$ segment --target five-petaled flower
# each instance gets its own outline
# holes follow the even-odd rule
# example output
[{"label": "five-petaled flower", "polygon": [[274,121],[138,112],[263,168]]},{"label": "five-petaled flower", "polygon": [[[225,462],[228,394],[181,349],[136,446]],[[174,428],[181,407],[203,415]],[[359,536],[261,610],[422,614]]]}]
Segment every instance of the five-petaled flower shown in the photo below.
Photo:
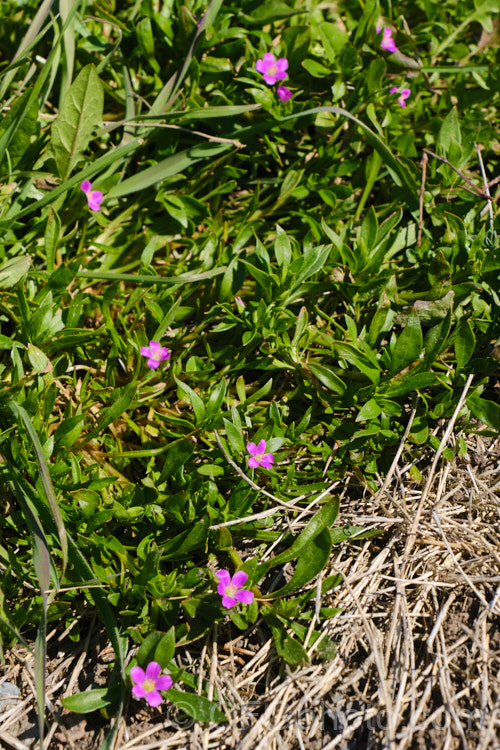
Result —
[{"label": "five-petaled flower", "polygon": [[229,608],[233,607],[237,601],[246,604],[251,604],[253,600],[254,596],[252,592],[242,588],[248,579],[248,574],[241,570],[235,573],[232,578],[227,570],[222,570],[216,573],[216,577],[218,581],[217,593],[222,596],[222,603],[224,607]]},{"label": "five-petaled flower", "polygon": [[167,348],[162,346],[159,342],[153,341],[149,341],[149,347],[142,346],[140,350],[141,355],[148,357],[147,365],[149,369],[154,369],[158,368],[161,361],[165,361],[169,359],[171,353]]},{"label": "five-petaled flower", "polygon": [[80,188],[86,195],[88,202],[89,208],[93,211],[100,211],[100,204],[103,198],[102,192],[96,190],[92,191],[92,186],[91,181],[85,180],[81,183]]},{"label": "five-petaled flower", "polygon": [[266,468],[270,468],[274,460],[272,453],[265,453],[266,449],[266,441],[262,439],[257,446],[255,443],[251,442],[247,444],[247,449],[251,456],[249,459],[248,463],[251,468],[256,468],[260,465]]},{"label": "five-petaled flower", "polygon": [[[387,27],[383,29],[383,37],[381,43],[381,48],[391,52],[396,52],[398,49],[392,37],[392,30]],[[376,26],[376,32],[380,34],[381,27]]]},{"label": "five-petaled flower", "polygon": [[285,102],[292,98],[293,94],[292,93],[287,87],[283,86],[278,86],[277,89],[277,95],[279,99],[283,102]]},{"label": "five-petaled flower", "polygon": [[[411,94],[411,90],[408,88],[404,88],[402,89],[401,90],[401,94],[399,98],[398,99],[398,103],[399,103],[401,107],[406,107],[406,101],[404,100],[408,99]],[[390,89],[390,93],[398,93],[399,89],[397,87],[393,87]]]},{"label": "five-petaled flower", "polygon": [[283,80],[287,78],[288,59],[284,58],[280,58],[276,60],[272,53],[265,53],[262,59],[257,60],[256,65],[256,70],[263,75],[264,81],[269,85],[274,85],[277,80]]},{"label": "five-petaled flower", "polygon": [[158,706],[162,701],[162,697],[159,691],[167,690],[172,686],[173,682],[172,678],[168,675],[160,675],[161,667],[159,663],[152,661],[147,665],[145,673],[141,667],[136,666],[131,669],[130,674],[133,682],[135,683],[132,689],[132,694],[137,698],[145,698],[150,706]]}]

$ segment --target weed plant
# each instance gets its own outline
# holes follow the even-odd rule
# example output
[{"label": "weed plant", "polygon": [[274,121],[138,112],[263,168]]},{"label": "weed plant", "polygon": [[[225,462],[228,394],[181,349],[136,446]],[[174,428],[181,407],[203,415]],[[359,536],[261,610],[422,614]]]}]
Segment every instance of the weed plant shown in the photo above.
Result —
[{"label": "weed plant", "polygon": [[[131,690],[152,705],[168,699],[199,721],[224,721],[224,712],[176,657],[187,643],[204,643],[219,622],[242,632],[261,622],[273,636],[277,654],[293,668],[308,659],[329,659],[334,645],[313,626],[317,598],[343,583],[338,575],[322,575],[334,547],[377,532],[341,525],[338,492],[347,476],[356,476],[359,486],[375,492],[403,440],[407,460],[437,448],[434,426],[453,414],[461,397],[460,426],[496,433],[500,425],[496,391],[500,256],[495,199],[498,194],[499,140],[498,1],[350,0],[329,4],[308,0],[244,0],[234,5],[179,0],[127,2],[5,0],[0,6],[1,61],[0,186],[0,474],[4,504],[0,518],[0,632],[4,648],[35,636],[41,736],[43,725],[46,625],[60,622],[78,642],[94,615],[107,632],[116,657],[108,687],[67,697],[65,707],[82,712],[100,709],[118,717]],[[302,521],[300,534],[290,533],[288,520]],[[322,607],[321,619],[333,618],[338,610]]]}]

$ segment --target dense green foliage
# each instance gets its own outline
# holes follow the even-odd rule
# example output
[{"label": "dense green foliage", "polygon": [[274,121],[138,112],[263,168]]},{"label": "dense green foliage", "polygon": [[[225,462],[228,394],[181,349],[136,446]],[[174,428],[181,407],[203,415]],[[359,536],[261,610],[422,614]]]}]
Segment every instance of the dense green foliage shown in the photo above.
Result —
[{"label": "dense green foliage", "polygon": [[[1,60],[0,187],[0,410],[0,469],[4,501],[0,522],[0,631],[5,644],[39,626],[39,663],[43,663],[44,620],[74,624],[69,637],[79,639],[81,625],[96,611],[117,654],[114,692],[98,691],[73,710],[91,710],[121,702],[126,647],[142,643],[137,662],[156,658],[188,692],[196,681],[173,664],[174,648],[209,634],[215,622],[230,619],[242,631],[262,616],[274,637],[278,654],[294,665],[307,658],[303,644],[314,612],[315,579],[327,564],[333,547],[364,531],[335,525],[339,502],[325,489],[350,474],[375,489],[374,475],[388,470],[415,406],[404,455],[417,458],[425,446],[436,447],[431,427],[453,413],[469,376],[474,376],[460,416],[466,425],[478,418],[495,431],[500,427],[500,407],[492,400],[499,321],[499,244],[488,211],[475,143],[480,147],[488,181],[498,174],[500,147],[497,128],[499,97],[497,0],[343,1],[329,8],[312,0],[242,2],[232,7],[195,1],[89,2],[9,2],[0,7]],[[252,605],[223,610],[212,574],[219,568],[238,569],[242,563],[256,596]],[[287,59],[292,99],[283,104],[255,70],[255,61],[269,51]],[[272,470],[248,470],[246,443],[265,439],[276,461]],[[161,341],[172,353],[168,364],[149,371],[139,349],[151,340]],[[206,699],[185,698],[179,691],[171,696],[196,718],[223,718]],[[105,196],[99,212],[90,211],[79,184],[86,179]],[[381,49],[376,24],[392,27],[399,52],[391,54]],[[271,572],[288,561],[295,565],[293,577],[270,592]],[[431,150],[426,166],[421,242],[418,238],[423,147]],[[300,535],[292,537],[285,522],[311,505]],[[244,480],[229,458],[267,492],[297,507],[288,509]],[[390,88],[412,88],[404,109]],[[340,582],[332,576],[322,579],[324,593]],[[333,644],[323,642],[316,655],[328,658]]]}]

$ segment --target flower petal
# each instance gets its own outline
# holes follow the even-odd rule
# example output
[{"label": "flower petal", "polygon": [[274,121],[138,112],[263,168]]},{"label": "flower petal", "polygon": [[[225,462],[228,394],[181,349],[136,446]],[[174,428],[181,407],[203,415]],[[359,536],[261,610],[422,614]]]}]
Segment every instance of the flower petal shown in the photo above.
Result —
[{"label": "flower petal", "polygon": [[258,453],[258,449],[255,443],[251,442],[247,444],[247,451],[252,455],[256,455],[254,454]]},{"label": "flower petal", "polygon": [[146,679],[156,680],[159,676],[161,672],[161,667],[159,663],[152,661],[147,665],[146,672]]},{"label": "flower petal", "polygon": [[91,182],[87,180],[85,180],[81,183],[80,188],[80,189],[86,193],[91,190]]},{"label": "flower petal", "polygon": [[223,606],[227,608],[231,608],[236,604],[236,600],[234,597],[224,596],[223,595],[222,602]]},{"label": "flower petal", "polygon": [[142,684],[146,678],[144,670],[140,666],[135,666],[130,670],[130,675],[134,683],[138,684]]},{"label": "flower petal", "polygon": [[280,73],[286,71],[288,67],[288,62],[287,58],[280,58],[276,61],[276,65]]},{"label": "flower petal", "polygon": [[223,585],[226,586],[230,584],[231,582],[231,578],[230,574],[227,570],[223,569],[216,573],[216,577],[219,582]]},{"label": "flower petal", "polygon": [[264,453],[266,449],[266,441],[263,439],[261,439],[257,447],[257,451],[260,455],[260,453]]},{"label": "flower petal", "polygon": [[172,678],[168,675],[160,675],[156,680],[156,690],[167,690],[172,686],[173,682]]},{"label": "flower petal", "polygon": [[160,705],[162,701],[162,697],[160,693],[159,692],[155,690],[156,691],[151,691],[147,693],[146,698],[147,701],[150,706],[156,706]]},{"label": "flower petal", "polygon": [[255,64],[256,71],[262,74],[266,72],[268,66],[266,64],[263,59],[260,59],[256,61],[256,66]]},{"label": "flower petal", "polygon": [[137,698],[142,698],[146,697],[147,694],[145,689],[140,685],[134,685],[132,689],[132,694]]},{"label": "flower petal", "polygon": [[246,590],[241,590],[236,592],[235,596],[238,601],[245,604],[250,604],[253,602],[254,596],[253,592]]},{"label": "flower petal", "polygon": [[240,570],[236,572],[232,578],[231,583],[239,588],[243,586],[247,580],[248,579],[248,575],[245,571],[241,570]]},{"label": "flower petal", "polygon": [[160,362],[158,360],[151,358],[149,358],[147,364],[150,369],[155,369],[159,367]]},{"label": "flower petal", "polygon": [[271,53],[265,53],[263,56],[263,60],[267,67],[271,66],[269,65],[274,65],[276,61],[274,55]]},{"label": "flower petal", "polygon": [[259,462],[253,457],[252,457],[248,460],[248,464],[250,468],[256,468],[259,466]]},{"label": "flower petal", "polygon": [[142,356],[145,356],[150,357],[152,353],[150,349],[150,347],[143,346],[140,348],[140,352]]}]

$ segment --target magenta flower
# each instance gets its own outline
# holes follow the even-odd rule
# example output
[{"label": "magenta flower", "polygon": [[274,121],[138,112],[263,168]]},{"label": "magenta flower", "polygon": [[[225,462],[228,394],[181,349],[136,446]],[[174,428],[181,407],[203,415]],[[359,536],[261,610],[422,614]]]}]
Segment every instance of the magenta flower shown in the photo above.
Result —
[{"label": "magenta flower", "polygon": [[238,296],[236,296],[235,299],[236,302],[239,307],[243,308],[247,307],[246,306],[242,299]]},{"label": "magenta flower", "polygon": [[169,359],[171,352],[165,347],[161,346],[159,342],[153,341],[149,341],[149,347],[141,347],[140,352],[142,356],[148,357],[147,365],[149,369],[154,369],[158,368],[161,361],[165,361]]},{"label": "magenta flower", "polygon": [[247,449],[251,456],[248,461],[249,467],[256,468],[260,465],[266,468],[270,468],[274,460],[272,453],[265,453],[266,449],[266,440],[260,440],[258,446],[252,442],[248,443]]},{"label": "magenta flower", "polygon": [[135,684],[132,689],[132,694],[137,698],[145,698],[150,706],[158,706],[163,701],[159,691],[167,690],[172,686],[173,682],[172,678],[168,675],[160,675],[161,667],[157,662],[151,661],[146,668],[146,673],[141,667],[136,666],[131,669],[130,674],[132,679]]},{"label": "magenta flower", "polygon": [[88,202],[89,208],[93,211],[100,211],[100,204],[103,198],[102,192],[98,191],[92,191],[92,186],[90,181],[85,180],[81,183],[80,188],[86,195]]},{"label": "magenta flower", "polygon": [[[406,107],[406,101],[404,101],[410,97],[411,91],[409,88],[404,88],[401,90],[401,94],[398,99],[398,103],[399,103],[401,107]],[[393,87],[390,89],[390,93],[396,93],[400,91],[397,87]]]},{"label": "magenta flower", "polygon": [[224,607],[229,608],[233,607],[237,601],[247,604],[251,604],[253,600],[254,596],[252,592],[242,588],[248,578],[248,574],[241,570],[235,573],[232,579],[228,570],[222,570],[215,574],[218,581],[217,593],[222,596],[222,603]]},{"label": "magenta flower", "polygon": [[[392,30],[387,27],[383,29],[383,37],[381,43],[381,48],[391,52],[396,52],[398,49],[392,37]],[[380,34],[381,28],[377,26],[375,31]]]},{"label": "magenta flower", "polygon": [[288,67],[288,60],[285,58],[279,58],[277,61],[272,53],[265,53],[262,59],[257,60],[255,68],[256,67],[257,72],[263,74],[264,80],[268,85],[274,85],[277,80],[283,80],[287,78],[287,73],[285,72]]},{"label": "magenta flower", "polygon": [[279,99],[283,102],[285,102],[292,98],[293,94],[287,87],[282,86],[278,86],[277,89],[277,95]]}]

